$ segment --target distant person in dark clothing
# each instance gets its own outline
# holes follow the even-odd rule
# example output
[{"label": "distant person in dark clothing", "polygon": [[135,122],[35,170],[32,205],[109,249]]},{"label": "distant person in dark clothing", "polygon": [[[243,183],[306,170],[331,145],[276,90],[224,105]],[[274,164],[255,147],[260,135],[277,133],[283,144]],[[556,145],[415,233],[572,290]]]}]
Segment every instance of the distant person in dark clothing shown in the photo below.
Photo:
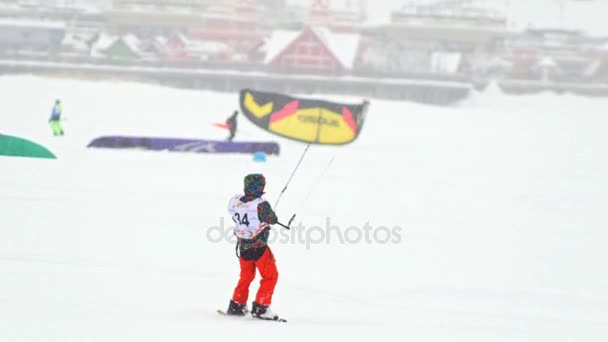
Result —
[{"label": "distant person in dark clothing", "polygon": [[236,133],[237,127],[237,117],[239,112],[236,109],[233,113],[226,121],[230,134],[230,135],[227,140],[231,143],[234,138]]}]

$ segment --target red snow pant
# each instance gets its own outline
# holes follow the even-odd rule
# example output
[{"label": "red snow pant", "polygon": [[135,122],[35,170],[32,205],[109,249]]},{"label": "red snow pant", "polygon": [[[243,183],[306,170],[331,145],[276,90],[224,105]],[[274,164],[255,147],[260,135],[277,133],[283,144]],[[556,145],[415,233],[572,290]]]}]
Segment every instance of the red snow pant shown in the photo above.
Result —
[{"label": "red snow pant", "polygon": [[260,286],[255,301],[259,304],[265,306],[270,306],[273,294],[278,278],[278,273],[275,262],[275,259],[269,247],[266,250],[258,260],[244,260],[242,256],[239,258],[240,268],[240,278],[233,295],[233,301],[242,304],[247,303],[249,292],[249,286],[255,277],[256,267],[262,278],[260,282]]}]

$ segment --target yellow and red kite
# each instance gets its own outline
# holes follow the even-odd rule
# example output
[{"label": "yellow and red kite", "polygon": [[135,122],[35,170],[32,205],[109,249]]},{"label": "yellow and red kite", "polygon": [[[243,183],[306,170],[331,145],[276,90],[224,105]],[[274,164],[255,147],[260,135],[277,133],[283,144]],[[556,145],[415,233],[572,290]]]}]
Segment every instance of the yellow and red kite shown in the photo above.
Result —
[{"label": "yellow and red kite", "polygon": [[281,94],[244,89],[240,93],[240,104],[243,114],[259,127],[281,136],[306,143],[334,145],[338,145],[350,143],[358,137],[365,119],[365,115],[369,103],[365,101],[361,104],[345,104],[321,100],[297,98]]}]

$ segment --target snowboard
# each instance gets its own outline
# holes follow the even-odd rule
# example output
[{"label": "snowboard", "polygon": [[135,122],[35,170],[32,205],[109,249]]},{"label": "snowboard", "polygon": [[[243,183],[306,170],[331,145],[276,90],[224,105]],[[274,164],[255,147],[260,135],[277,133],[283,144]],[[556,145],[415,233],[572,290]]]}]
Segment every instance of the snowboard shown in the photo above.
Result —
[{"label": "snowboard", "polygon": [[[254,319],[258,319],[260,320],[278,322],[285,323],[288,321],[284,319],[277,316],[278,317],[272,318],[267,318],[257,317],[253,317]],[[234,317],[238,318],[242,317],[243,318],[248,316],[231,316],[227,315],[225,311],[219,309],[218,308],[217,313],[223,316],[230,317]]]}]

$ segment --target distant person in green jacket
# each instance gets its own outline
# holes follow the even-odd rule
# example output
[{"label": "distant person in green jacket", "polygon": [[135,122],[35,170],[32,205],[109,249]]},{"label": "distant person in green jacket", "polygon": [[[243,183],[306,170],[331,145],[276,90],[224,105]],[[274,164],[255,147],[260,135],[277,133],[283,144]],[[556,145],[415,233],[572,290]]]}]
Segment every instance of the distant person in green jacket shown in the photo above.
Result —
[{"label": "distant person in green jacket", "polygon": [[61,101],[57,98],[53,107],[52,111],[51,116],[49,119],[49,123],[51,127],[54,136],[63,135],[64,135],[64,131],[61,125],[62,105]]}]

